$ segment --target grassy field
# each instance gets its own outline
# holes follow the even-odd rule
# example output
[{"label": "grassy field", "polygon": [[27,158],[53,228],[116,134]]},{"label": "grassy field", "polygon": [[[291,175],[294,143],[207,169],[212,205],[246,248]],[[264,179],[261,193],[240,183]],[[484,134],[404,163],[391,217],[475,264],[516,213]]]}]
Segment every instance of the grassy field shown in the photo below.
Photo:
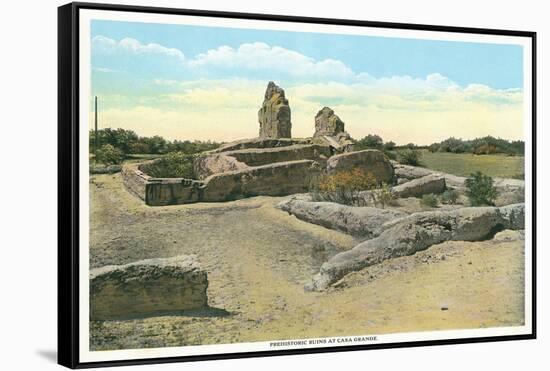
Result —
[{"label": "grassy field", "polygon": [[522,178],[524,171],[524,156],[509,156],[500,154],[488,155],[475,155],[467,153],[459,154],[438,152],[433,154],[427,150],[421,150],[422,154],[421,162],[424,167],[460,176],[469,176],[472,172],[479,171],[490,176],[496,177],[513,178]]}]

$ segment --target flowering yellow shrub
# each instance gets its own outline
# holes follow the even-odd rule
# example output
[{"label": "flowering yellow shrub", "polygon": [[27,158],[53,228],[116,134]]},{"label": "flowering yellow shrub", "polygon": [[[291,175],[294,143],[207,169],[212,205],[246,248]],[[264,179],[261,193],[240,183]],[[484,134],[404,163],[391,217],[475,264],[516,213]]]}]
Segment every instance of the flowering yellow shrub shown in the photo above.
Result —
[{"label": "flowering yellow shrub", "polygon": [[312,185],[310,192],[314,201],[324,201],[335,202],[348,205],[361,206],[366,206],[366,201],[365,196],[361,194],[361,191],[370,190],[375,188],[379,185],[372,173],[363,170],[359,168],[355,168],[351,170],[341,171],[332,175],[325,175],[319,178]]},{"label": "flowering yellow shrub", "polygon": [[354,190],[368,190],[378,185],[376,179],[371,172],[366,172],[359,168],[354,168],[351,170],[345,171],[341,171],[335,174],[322,177],[319,182],[318,186],[318,190],[322,192],[335,192],[340,188],[348,188]]}]

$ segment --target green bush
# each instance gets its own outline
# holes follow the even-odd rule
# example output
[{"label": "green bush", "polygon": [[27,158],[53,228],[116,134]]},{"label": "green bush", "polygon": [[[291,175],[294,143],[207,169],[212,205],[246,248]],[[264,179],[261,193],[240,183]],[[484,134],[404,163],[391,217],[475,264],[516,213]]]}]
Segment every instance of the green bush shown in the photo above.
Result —
[{"label": "green bush", "polygon": [[498,194],[496,187],[494,187],[492,178],[478,171],[471,174],[471,176],[465,180],[465,184],[467,188],[467,192],[466,193],[469,199],[472,206],[489,205],[494,205],[494,202]]},{"label": "green bush", "polygon": [[432,152],[471,153],[479,154],[502,153],[512,155],[524,155],[525,142],[519,140],[515,141],[510,141],[503,139],[490,136],[468,140],[464,140],[451,137],[441,142],[432,144],[427,148]]},{"label": "green bush", "polygon": [[[213,149],[218,147],[220,143],[209,141],[201,141],[197,140],[193,141],[187,140],[182,141],[178,140],[170,141],[160,136],[146,137],[140,137],[133,131],[120,128],[116,129],[106,128],[98,130],[97,135],[98,142],[102,145],[109,144],[121,150],[126,154],[163,154],[173,152],[183,152],[189,154],[197,153]],[[89,147],[92,152],[95,150],[96,138],[96,134],[94,130],[90,130],[89,135]]]},{"label": "green bush", "polygon": [[395,195],[392,193],[391,188],[387,183],[382,183],[381,187],[376,187],[372,189],[370,193],[374,203],[376,207],[381,207],[383,210],[387,205],[391,205],[395,203]]},{"label": "green bush", "polygon": [[153,177],[160,178],[179,178],[194,179],[195,177],[193,166],[193,155],[189,155],[182,152],[170,152],[163,157],[151,163],[147,164],[146,168],[144,169],[147,174]]},{"label": "green bush", "polygon": [[420,202],[422,206],[431,207],[436,207],[438,204],[438,198],[433,194],[427,194],[423,195],[420,201]]},{"label": "green bush", "polygon": [[408,149],[401,151],[398,153],[399,157],[399,162],[402,164],[416,166],[420,165],[420,162],[422,155],[420,151],[411,149]]},{"label": "green bush", "polygon": [[391,150],[388,150],[384,149],[383,152],[390,160],[397,160],[397,156],[395,151]]},{"label": "green bush", "polygon": [[381,149],[383,146],[383,140],[379,135],[373,134],[369,134],[363,138],[359,140],[355,143],[355,147],[359,150],[368,149]]},{"label": "green bush", "polygon": [[396,146],[396,143],[392,141],[390,141],[383,144],[383,149],[386,151],[391,151],[395,150]]},{"label": "green bush", "polygon": [[[367,201],[366,197],[370,197],[375,206],[383,209],[388,205],[392,205],[395,201],[395,195],[391,192],[391,188],[388,184],[378,182],[372,173],[363,170],[359,168],[341,171],[332,175],[325,174],[311,181],[309,191],[313,201],[320,202],[332,202],[352,206],[367,206]],[[365,193],[362,191],[371,191]]]},{"label": "green bush", "polygon": [[107,144],[100,147],[97,151],[95,157],[95,162],[100,163],[107,165],[112,165],[121,164],[123,161],[125,156],[123,151],[109,144]]},{"label": "green bush", "polygon": [[458,200],[459,194],[456,190],[452,189],[446,189],[441,196],[441,200],[443,204],[449,204],[453,205],[456,204],[457,200]]}]

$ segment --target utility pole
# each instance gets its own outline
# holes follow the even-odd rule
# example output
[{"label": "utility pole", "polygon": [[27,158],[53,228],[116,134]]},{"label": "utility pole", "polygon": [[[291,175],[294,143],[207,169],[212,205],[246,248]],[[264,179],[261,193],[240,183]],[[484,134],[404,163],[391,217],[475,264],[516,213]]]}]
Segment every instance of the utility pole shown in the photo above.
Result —
[{"label": "utility pole", "polygon": [[97,103],[97,96],[95,96],[95,143],[94,154],[97,155],[97,151],[99,147],[98,127],[98,122]]}]

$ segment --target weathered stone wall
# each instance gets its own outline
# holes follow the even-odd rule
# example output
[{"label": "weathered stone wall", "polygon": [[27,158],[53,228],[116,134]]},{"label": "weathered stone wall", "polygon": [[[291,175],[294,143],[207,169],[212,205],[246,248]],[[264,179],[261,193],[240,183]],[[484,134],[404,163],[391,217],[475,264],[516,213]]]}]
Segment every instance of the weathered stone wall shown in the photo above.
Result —
[{"label": "weathered stone wall", "polygon": [[253,149],[246,149],[242,150],[225,152],[226,155],[233,157],[239,161],[251,166],[259,166],[279,162],[284,162],[302,160],[317,160],[321,159],[326,160],[331,156],[331,150],[329,146],[315,145],[293,145],[277,148]]},{"label": "weathered stone wall", "polygon": [[393,187],[392,192],[395,197],[405,198],[406,197],[419,197],[426,194],[436,194],[444,192],[446,188],[445,178],[436,174],[431,174],[423,177],[417,178],[402,184]]},{"label": "weathered stone wall", "polygon": [[310,160],[302,160],[300,161],[283,162],[255,167],[241,171],[236,171],[218,174],[213,175],[205,180],[206,185],[203,189],[201,201],[225,201],[260,195],[276,196],[280,196],[304,192],[308,190],[311,177],[317,176],[321,172],[321,167],[317,162]]},{"label": "weathered stone wall", "polygon": [[254,148],[275,148],[288,146],[298,144],[312,144],[312,138],[253,138],[251,139],[245,139],[227,143],[207,153],[215,153]]},{"label": "weathered stone wall", "polygon": [[180,178],[151,178],[147,184],[146,188],[145,199],[146,204],[152,206],[174,205],[197,202],[200,200],[201,187],[203,186],[203,182],[195,180]]},{"label": "weathered stone wall", "polygon": [[207,154],[195,157],[193,161],[193,169],[194,173],[198,179],[204,179],[211,175],[228,171],[241,170],[248,168],[248,165],[238,160],[233,156],[223,153],[216,153],[212,154]]},{"label": "weathered stone wall", "polygon": [[194,256],[176,256],[178,257],[143,260],[124,265],[107,266],[90,270],[90,316],[92,320],[103,320],[138,317],[161,313],[203,308],[207,306],[207,291],[208,283],[207,274],[200,266]]},{"label": "weathered stone wall", "polygon": [[144,200],[147,205],[154,206],[159,206],[181,204],[197,202],[200,196],[200,189],[204,183],[200,181],[181,178],[154,178],[144,173],[141,169],[142,164],[129,164],[123,166],[122,175],[123,183],[128,190],[135,195]]},{"label": "weathered stone wall", "polygon": [[280,196],[308,191],[311,178],[319,175],[322,166],[317,162],[312,160],[301,160],[275,163],[211,175],[202,181],[184,179],[180,178],[153,178],[146,175],[134,165],[126,165],[122,173],[124,183],[129,190],[145,201],[146,205],[157,206],[192,203],[201,201],[208,202],[218,202],[260,195]]},{"label": "weathered stone wall", "polygon": [[144,200],[146,199],[146,189],[148,181],[150,177],[144,173],[138,168],[138,164],[127,164],[129,165],[124,165],[121,172],[122,176],[123,183],[128,190],[133,194]]},{"label": "weathered stone wall", "polygon": [[312,142],[316,144],[328,145],[328,146],[332,147],[335,153],[352,152],[354,147],[354,143],[348,133],[344,132],[345,133],[340,133],[335,136],[318,136],[313,138]]},{"label": "weathered stone wall", "polygon": [[343,170],[350,170],[354,168],[359,168],[368,173],[370,173],[380,182],[384,182],[389,183],[393,182],[394,173],[393,166],[384,154],[380,151],[372,149],[371,149],[361,151],[349,152],[333,156],[327,161],[327,171],[329,174],[333,174]]}]

